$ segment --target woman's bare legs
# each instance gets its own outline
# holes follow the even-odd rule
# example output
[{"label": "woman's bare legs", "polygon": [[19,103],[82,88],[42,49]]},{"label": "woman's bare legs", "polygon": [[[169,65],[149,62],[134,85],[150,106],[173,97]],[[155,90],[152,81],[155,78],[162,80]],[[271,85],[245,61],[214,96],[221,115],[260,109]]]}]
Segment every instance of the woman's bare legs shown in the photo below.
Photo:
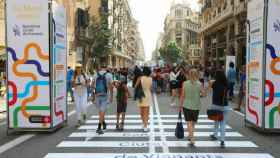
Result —
[{"label": "woman's bare legs", "polygon": [[194,125],[193,121],[188,121],[187,124],[189,136],[188,137],[191,145],[194,145],[194,136],[193,131]]}]

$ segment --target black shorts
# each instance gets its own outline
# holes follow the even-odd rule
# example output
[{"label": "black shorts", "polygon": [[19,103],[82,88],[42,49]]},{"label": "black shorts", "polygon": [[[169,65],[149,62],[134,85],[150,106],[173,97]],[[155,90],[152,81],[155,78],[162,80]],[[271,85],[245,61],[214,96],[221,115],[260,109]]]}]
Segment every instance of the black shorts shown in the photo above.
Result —
[{"label": "black shorts", "polygon": [[190,121],[197,122],[198,121],[199,111],[200,110],[192,110],[185,108],[183,108],[184,116],[185,117],[185,121]]},{"label": "black shorts", "polygon": [[202,83],[200,84],[204,84],[204,78],[200,78],[199,81]]},{"label": "black shorts", "polygon": [[170,81],[170,89],[178,89],[178,82],[176,81]]},{"label": "black shorts", "polygon": [[127,108],[127,103],[123,102],[118,102],[117,105],[117,113],[125,113]]}]

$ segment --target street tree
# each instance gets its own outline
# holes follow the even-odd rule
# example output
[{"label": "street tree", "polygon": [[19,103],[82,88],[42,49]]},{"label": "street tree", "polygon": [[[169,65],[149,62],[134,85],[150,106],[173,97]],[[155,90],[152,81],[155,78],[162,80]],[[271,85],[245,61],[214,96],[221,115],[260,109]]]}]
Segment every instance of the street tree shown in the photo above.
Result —
[{"label": "street tree", "polygon": [[164,46],[159,50],[161,58],[167,63],[168,63],[172,64],[170,63],[180,62],[181,59],[182,61],[182,52],[181,48],[178,47],[175,42],[169,42],[171,43],[167,43],[169,44]]},{"label": "street tree", "polygon": [[108,16],[105,14],[103,14],[98,20],[94,17],[91,18],[91,20],[90,24],[88,28],[90,38],[89,43],[90,47],[90,51],[89,58],[94,59],[89,65],[90,65],[89,71],[92,72],[96,66],[98,66],[100,63],[100,59],[106,57],[111,50],[110,43],[112,35],[111,31],[108,26]]}]

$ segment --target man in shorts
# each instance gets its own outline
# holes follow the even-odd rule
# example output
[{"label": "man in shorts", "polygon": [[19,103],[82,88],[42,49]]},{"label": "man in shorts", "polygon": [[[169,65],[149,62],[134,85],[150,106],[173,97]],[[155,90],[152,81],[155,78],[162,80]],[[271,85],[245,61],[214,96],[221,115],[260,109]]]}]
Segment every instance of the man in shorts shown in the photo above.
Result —
[{"label": "man in shorts", "polygon": [[99,111],[99,122],[98,127],[96,133],[100,134],[104,134],[104,132],[102,131],[106,130],[105,115],[107,108],[109,103],[112,103],[113,99],[113,87],[112,83],[113,79],[111,73],[107,71],[107,69],[105,65],[101,67],[94,76],[93,79],[93,84],[95,91],[95,96],[96,106]]}]

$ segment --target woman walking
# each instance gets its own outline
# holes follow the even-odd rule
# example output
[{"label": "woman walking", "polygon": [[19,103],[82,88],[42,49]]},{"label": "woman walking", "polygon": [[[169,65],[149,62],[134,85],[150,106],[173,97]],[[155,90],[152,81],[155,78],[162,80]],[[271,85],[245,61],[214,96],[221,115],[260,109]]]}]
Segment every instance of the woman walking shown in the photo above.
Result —
[{"label": "woman walking", "polygon": [[176,105],[176,103],[175,102],[177,93],[179,86],[179,82],[178,84],[177,77],[179,76],[180,72],[179,70],[178,72],[175,64],[171,72],[170,73],[169,77],[170,81],[171,98],[171,107],[177,106]]},{"label": "woman walking", "polygon": [[198,80],[199,76],[198,75],[198,71],[195,69],[191,69],[188,76],[189,80],[184,82],[183,84],[182,93],[180,101],[181,105],[181,110],[183,110],[188,129],[189,137],[188,135],[189,144],[190,146],[194,146],[195,142],[194,138],[194,134],[195,123],[197,122],[201,105],[200,96],[202,95],[200,94],[205,95],[205,92],[202,85]]},{"label": "woman walking", "polygon": [[182,66],[180,66],[179,71],[179,73],[177,77],[178,87],[178,95],[179,99],[180,99],[182,92],[184,82],[187,80],[186,75],[186,71],[184,67]]},{"label": "woman walking", "polygon": [[73,83],[74,91],[74,97],[76,108],[77,118],[78,122],[77,126],[79,126],[86,120],[86,116],[87,98],[87,89],[88,81],[86,76],[83,72],[82,70],[82,66],[80,64],[76,66],[76,69],[74,73]]},{"label": "woman walking", "polygon": [[139,77],[136,83],[135,87],[138,88],[142,89],[144,95],[137,98],[138,100],[138,107],[140,108],[140,112],[141,118],[143,122],[143,130],[144,132],[148,132],[148,127],[147,129],[148,124],[149,114],[149,107],[151,103],[152,82],[152,78],[150,77],[151,73],[151,72],[150,68],[146,67],[144,67],[143,70],[143,76]]},{"label": "woman walking", "polygon": [[227,93],[228,89],[228,84],[227,79],[224,72],[221,70],[216,71],[215,80],[209,84],[209,87],[213,89],[212,101],[212,105],[210,109],[221,111],[223,112],[223,120],[221,121],[215,121],[215,125],[214,134],[210,135],[211,139],[214,140],[218,140],[218,132],[220,132],[220,137],[219,139],[221,147],[224,148],[225,146],[225,125],[226,127],[227,116],[228,112],[230,109],[228,105]]},{"label": "woman walking", "polygon": [[229,65],[229,69],[227,73],[227,77],[229,86],[228,89],[229,87],[229,100],[232,100],[234,96],[234,88],[236,81],[236,75],[235,64],[232,62],[230,62]]}]

